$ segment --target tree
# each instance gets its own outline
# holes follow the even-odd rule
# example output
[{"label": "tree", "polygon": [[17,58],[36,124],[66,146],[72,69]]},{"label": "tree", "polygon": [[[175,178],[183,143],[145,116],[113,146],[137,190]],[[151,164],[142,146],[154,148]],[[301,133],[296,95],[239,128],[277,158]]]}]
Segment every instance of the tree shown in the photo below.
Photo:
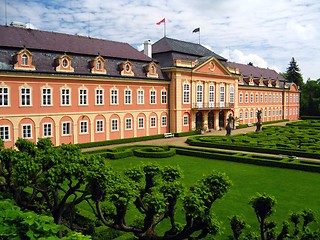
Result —
[{"label": "tree", "polygon": [[47,139],[39,139],[37,144],[31,143],[24,139],[19,139],[16,144],[19,151],[11,149],[5,149],[0,152],[0,187],[4,190],[5,194],[11,196],[18,206],[24,209],[32,210],[38,213],[50,214],[53,217],[56,224],[62,224],[65,212],[73,209],[78,204],[91,198],[91,186],[93,181],[101,181],[106,182],[110,172],[110,168],[99,158],[93,155],[88,155],[82,154],[79,148],[75,145],[68,144],[57,147],[53,147],[51,141]]},{"label": "tree", "polygon": [[289,64],[289,68],[288,66],[286,74],[286,79],[291,82],[293,82],[298,86],[301,88],[303,84],[303,80],[302,76],[300,72],[300,70],[297,63],[294,58],[293,56]]},{"label": "tree", "polygon": [[[104,225],[122,231],[131,232],[141,240],[162,239],[186,239],[196,232],[200,232],[196,239],[204,238],[207,234],[216,234],[219,229],[219,223],[212,213],[212,206],[214,202],[225,194],[231,185],[229,178],[225,174],[218,172],[213,172],[199,181],[188,191],[184,187],[179,180],[182,175],[181,170],[176,167],[162,167],[156,164],[148,164],[141,167],[132,168],[127,170],[124,176],[117,176],[112,183],[112,188],[106,185],[102,186],[98,185],[94,187],[99,189],[100,195],[96,195],[93,199],[96,209],[95,213]],[[179,198],[183,198],[183,205],[186,216],[186,223],[183,227],[175,221],[176,203]],[[126,222],[126,213],[131,202],[141,214],[141,219],[135,220],[136,224],[130,225]],[[172,226],[160,237],[156,231],[156,226],[168,217]],[[109,206],[109,209],[102,209],[102,205]]]},{"label": "tree", "polygon": [[310,80],[308,80],[304,85],[301,91],[301,114],[305,116],[315,116],[320,115],[320,81]]}]

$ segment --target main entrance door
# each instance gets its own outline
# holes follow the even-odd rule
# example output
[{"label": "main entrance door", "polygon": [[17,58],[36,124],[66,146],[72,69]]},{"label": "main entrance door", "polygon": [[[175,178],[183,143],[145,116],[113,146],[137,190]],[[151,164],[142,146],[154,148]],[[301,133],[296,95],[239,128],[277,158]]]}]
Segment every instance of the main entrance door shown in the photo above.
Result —
[{"label": "main entrance door", "polygon": [[196,129],[198,130],[202,129],[203,125],[202,126],[203,122],[203,116],[201,112],[200,111],[196,113]]}]

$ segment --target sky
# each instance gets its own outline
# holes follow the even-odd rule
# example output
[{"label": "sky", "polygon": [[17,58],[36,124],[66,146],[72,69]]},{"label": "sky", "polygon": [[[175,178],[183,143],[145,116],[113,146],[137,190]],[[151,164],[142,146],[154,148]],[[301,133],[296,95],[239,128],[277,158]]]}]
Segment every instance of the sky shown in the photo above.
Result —
[{"label": "sky", "polygon": [[[166,18],[166,37],[190,42],[199,43],[199,37],[202,45],[233,62],[246,64],[250,62],[259,67],[273,69],[279,72],[285,72],[293,56],[305,81],[309,79],[315,80],[320,78],[320,0],[314,0],[162,0],[0,0],[0,24],[4,25],[13,22],[27,23],[30,28],[72,34],[76,34],[122,42],[127,42],[139,50],[143,49],[143,42],[150,39],[153,44],[164,36],[164,24],[155,24],[164,18]],[[200,33],[191,33],[194,29],[200,27]]]}]

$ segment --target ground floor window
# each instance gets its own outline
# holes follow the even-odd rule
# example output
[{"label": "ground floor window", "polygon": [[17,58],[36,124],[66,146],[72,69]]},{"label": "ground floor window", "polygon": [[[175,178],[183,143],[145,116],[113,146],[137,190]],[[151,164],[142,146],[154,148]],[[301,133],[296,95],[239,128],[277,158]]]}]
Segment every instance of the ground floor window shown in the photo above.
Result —
[{"label": "ground floor window", "polygon": [[151,117],[150,120],[150,128],[155,128],[156,126],[156,117]]},{"label": "ground floor window", "polygon": [[144,127],[144,119],[145,118],[142,117],[138,118],[138,127],[139,129],[143,129]]},{"label": "ground floor window", "polygon": [[111,122],[111,131],[118,131],[118,119],[112,119]]},{"label": "ground floor window", "polygon": [[52,135],[52,124],[50,123],[44,123],[43,126],[43,136],[46,137],[51,137]]},{"label": "ground floor window", "polygon": [[102,120],[97,120],[96,123],[96,132],[104,132],[104,121]]},{"label": "ground floor window", "polygon": [[125,121],[125,129],[127,130],[131,130],[132,128],[132,119],[130,118],[126,118]]},{"label": "ground floor window", "polygon": [[162,127],[167,126],[167,117],[166,116],[162,116],[161,121],[161,125]]},{"label": "ground floor window", "polygon": [[5,141],[9,140],[9,135],[10,137],[9,132],[9,126],[0,126],[0,140],[1,138],[4,142]]},{"label": "ground floor window", "polygon": [[188,116],[184,116],[183,119],[183,124],[184,126],[188,126],[189,124],[189,117]]},{"label": "ground floor window", "polygon": [[63,122],[62,125],[62,135],[71,135],[71,123],[69,122]]}]

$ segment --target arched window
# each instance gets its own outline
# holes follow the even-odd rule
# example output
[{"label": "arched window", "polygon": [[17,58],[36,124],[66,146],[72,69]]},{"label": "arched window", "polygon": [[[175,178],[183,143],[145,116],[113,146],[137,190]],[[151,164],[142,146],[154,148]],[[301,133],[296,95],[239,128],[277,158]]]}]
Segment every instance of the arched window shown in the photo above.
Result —
[{"label": "arched window", "polygon": [[97,63],[96,68],[97,70],[101,70],[102,68],[102,64],[100,60],[98,60]]},{"label": "arched window", "polygon": [[25,54],[23,54],[21,58],[22,62],[22,65],[27,66],[28,64],[28,56]]}]

